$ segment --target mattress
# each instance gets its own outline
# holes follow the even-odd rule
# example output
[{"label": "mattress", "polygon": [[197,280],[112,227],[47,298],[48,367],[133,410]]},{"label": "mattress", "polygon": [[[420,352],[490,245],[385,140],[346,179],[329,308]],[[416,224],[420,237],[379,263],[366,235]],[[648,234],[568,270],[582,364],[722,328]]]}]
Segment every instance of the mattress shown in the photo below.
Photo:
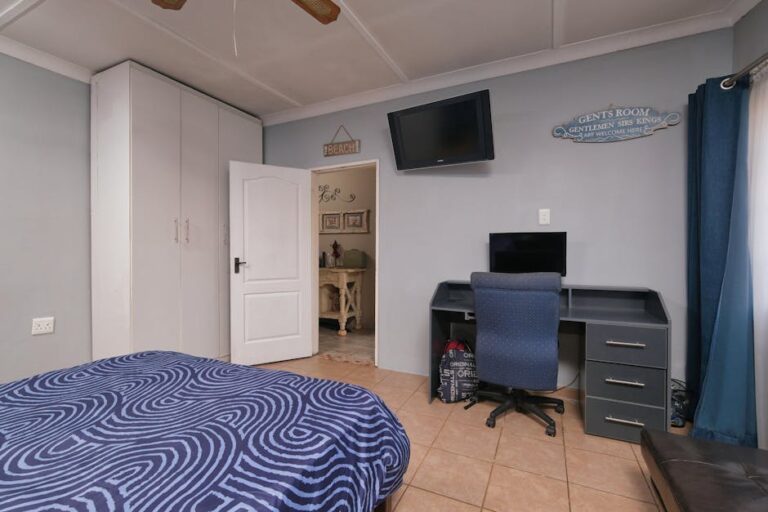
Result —
[{"label": "mattress", "polygon": [[29,510],[84,511],[371,511],[400,486],[409,458],[409,441],[400,423],[376,395],[360,387],[278,371],[252,368],[170,352],[143,352],[47,373],[0,386],[0,508],[3,512]]}]

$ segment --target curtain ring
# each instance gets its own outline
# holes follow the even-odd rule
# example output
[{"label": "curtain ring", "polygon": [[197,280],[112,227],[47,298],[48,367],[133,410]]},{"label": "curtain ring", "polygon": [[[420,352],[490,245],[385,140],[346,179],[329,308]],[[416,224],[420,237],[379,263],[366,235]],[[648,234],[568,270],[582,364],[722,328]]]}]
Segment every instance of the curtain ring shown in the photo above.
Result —
[{"label": "curtain ring", "polygon": [[[729,77],[721,81],[720,88],[724,90],[729,90],[733,88],[736,84],[736,82],[731,78],[733,77]],[[727,82],[731,82],[728,85]]]}]

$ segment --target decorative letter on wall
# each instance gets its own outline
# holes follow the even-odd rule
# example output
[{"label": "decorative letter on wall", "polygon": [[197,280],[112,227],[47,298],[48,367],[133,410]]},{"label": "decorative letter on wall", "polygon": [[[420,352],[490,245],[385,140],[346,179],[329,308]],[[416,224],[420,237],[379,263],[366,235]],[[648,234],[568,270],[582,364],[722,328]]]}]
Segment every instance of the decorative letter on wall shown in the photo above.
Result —
[{"label": "decorative letter on wall", "polygon": [[614,142],[633,139],[651,135],[657,130],[676,125],[681,121],[681,114],[676,112],[660,112],[650,107],[611,107],[605,110],[579,115],[567,123],[554,128],[552,133],[555,138],[571,139],[575,142],[592,143]]}]

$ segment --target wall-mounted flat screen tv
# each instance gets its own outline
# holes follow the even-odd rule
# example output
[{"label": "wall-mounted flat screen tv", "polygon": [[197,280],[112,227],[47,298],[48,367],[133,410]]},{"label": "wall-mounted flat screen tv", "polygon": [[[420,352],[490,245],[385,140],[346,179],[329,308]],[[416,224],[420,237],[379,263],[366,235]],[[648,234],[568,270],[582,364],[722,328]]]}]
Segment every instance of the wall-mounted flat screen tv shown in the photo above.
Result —
[{"label": "wall-mounted flat screen tv", "polygon": [[529,232],[527,233],[492,233],[489,238],[490,272],[511,273],[555,272],[566,275],[566,232]]},{"label": "wall-mounted flat screen tv", "polygon": [[402,170],[449,165],[495,159],[490,108],[489,90],[477,92],[395,112],[388,114],[389,123],[397,167]]}]

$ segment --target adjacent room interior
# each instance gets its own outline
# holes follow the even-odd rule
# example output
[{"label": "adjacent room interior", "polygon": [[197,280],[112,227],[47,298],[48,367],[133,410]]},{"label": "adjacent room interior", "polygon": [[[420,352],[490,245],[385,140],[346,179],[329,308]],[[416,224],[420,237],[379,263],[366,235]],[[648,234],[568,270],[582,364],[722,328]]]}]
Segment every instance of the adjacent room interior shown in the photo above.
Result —
[{"label": "adjacent room interior", "polygon": [[312,171],[312,185],[319,211],[318,227],[312,232],[319,248],[318,304],[319,316],[319,357],[329,360],[366,365],[375,364],[376,341],[375,332],[376,320],[377,188],[378,161]]},{"label": "adjacent room interior", "polygon": [[0,0],[0,480],[0,511],[36,510],[453,512],[765,511],[768,485],[768,0],[418,0]]}]

